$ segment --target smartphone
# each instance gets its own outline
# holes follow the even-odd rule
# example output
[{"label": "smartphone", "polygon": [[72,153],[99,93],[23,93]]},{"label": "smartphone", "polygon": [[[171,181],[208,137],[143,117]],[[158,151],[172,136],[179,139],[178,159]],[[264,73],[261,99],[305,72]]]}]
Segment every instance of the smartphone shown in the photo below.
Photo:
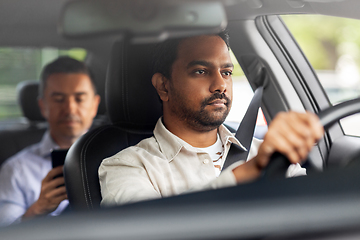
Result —
[{"label": "smartphone", "polygon": [[[57,149],[59,150],[54,150],[51,152],[52,166],[54,168],[59,166],[63,166],[64,164],[64,163],[68,149]],[[59,174],[54,177],[54,179],[59,177],[63,177],[63,174]],[[57,187],[60,187],[65,185],[61,185]]]},{"label": "smartphone", "polygon": [[54,150],[51,152],[52,166],[53,168],[64,165],[65,158],[68,151],[68,149],[57,149],[59,150]]}]

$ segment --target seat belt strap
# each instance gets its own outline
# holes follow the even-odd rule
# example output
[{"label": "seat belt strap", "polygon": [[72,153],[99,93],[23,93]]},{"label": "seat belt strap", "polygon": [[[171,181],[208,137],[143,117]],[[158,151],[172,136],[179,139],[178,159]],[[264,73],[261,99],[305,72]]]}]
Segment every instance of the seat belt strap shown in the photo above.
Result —
[{"label": "seat belt strap", "polygon": [[235,136],[239,141],[248,151],[245,151],[239,146],[235,144],[231,144],[230,149],[226,158],[223,167],[222,171],[235,162],[242,160],[247,160],[251,145],[254,133],[258,111],[261,106],[261,101],[263,93],[263,86],[259,86],[255,91],[254,95],[242,120],[235,135]]}]

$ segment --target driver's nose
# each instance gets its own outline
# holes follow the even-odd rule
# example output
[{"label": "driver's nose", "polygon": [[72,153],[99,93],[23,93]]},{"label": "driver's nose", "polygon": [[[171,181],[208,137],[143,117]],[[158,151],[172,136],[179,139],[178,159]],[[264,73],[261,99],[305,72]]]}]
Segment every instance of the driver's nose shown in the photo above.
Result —
[{"label": "driver's nose", "polygon": [[226,92],[227,86],[227,84],[221,72],[217,72],[213,75],[212,79],[212,83],[210,87],[210,91],[211,93],[218,92],[222,93]]}]

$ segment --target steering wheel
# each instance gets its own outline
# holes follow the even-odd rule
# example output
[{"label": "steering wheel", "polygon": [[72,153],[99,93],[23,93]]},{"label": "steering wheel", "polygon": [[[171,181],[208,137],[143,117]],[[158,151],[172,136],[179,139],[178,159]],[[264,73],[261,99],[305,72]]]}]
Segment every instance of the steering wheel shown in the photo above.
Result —
[{"label": "steering wheel", "polygon": [[[334,106],[332,106],[322,111],[317,114],[323,127],[324,127],[325,131],[329,129],[334,123],[347,116],[360,112],[360,98],[356,98],[348,101],[346,101]],[[267,179],[280,178],[284,178],[287,170],[290,164],[289,160],[282,154],[276,151],[271,157],[268,165],[265,169],[263,174],[263,178]]]}]

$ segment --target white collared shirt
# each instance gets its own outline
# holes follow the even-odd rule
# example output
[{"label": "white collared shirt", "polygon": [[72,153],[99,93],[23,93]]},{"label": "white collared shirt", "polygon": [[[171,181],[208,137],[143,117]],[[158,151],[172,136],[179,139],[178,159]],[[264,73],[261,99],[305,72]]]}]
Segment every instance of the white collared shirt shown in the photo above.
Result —
[{"label": "white collared shirt", "polygon": [[[102,199],[101,205],[115,205],[150,199],[172,196],[191,191],[213,189],[232,186],[236,185],[235,177],[232,171],[235,167],[245,162],[241,161],[235,163],[226,169],[217,177],[215,173],[212,159],[206,152],[192,146],[173,134],[165,128],[160,117],[154,130],[154,136],[143,140],[136,145],[125,149],[113,156],[103,160],[99,168],[99,177],[101,189]],[[224,158],[225,160],[232,142],[236,144],[243,148],[243,147],[230,131],[222,125],[218,129],[221,140],[224,145]],[[256,155],[258,148],[262,141],[254,138],[251,147],[248,158],[249,160]]]}]

